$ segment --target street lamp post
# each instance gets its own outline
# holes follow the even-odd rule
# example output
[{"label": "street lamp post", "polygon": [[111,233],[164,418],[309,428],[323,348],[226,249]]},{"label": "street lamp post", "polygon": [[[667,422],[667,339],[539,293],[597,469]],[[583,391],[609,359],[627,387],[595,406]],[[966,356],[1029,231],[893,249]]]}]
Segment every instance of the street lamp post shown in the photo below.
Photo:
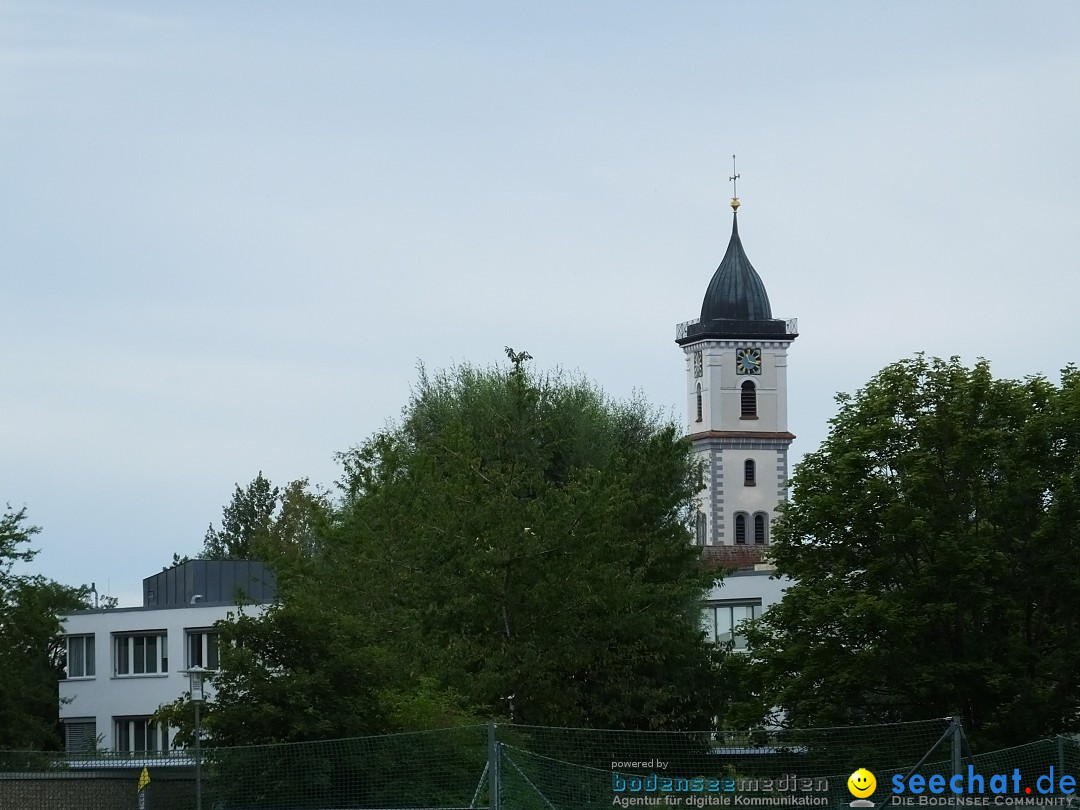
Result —
[{"label": "street lamp post", "polygon": [[194,706],[195,763],[196,771],[196,810],[202,810],[201,771],[201,732],[200,719],[201,707],[205,699],[204,685],[206,670],[199,665],[186,670],[190,681],[190,699]]}]

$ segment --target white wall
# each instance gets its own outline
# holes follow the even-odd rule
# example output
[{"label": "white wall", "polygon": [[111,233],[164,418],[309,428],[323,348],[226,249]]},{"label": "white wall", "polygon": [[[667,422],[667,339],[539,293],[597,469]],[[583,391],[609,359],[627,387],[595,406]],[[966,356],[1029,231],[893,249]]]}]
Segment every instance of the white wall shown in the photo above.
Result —
[{"label": "white wall", "polygon": [[[783,432],[787,430],[787,351],[790,341],[770,341],[750,339],[730,340],[708,339],[682,346],[686,359],[687,387],[687,421],[689,434],[718,430],[732,431]],[[738,349],[744,347],[760,348],[762,357],[761,373],[756,375],[738,375],[736,358]],[[741,415],[741,385],[748,380],[754,384],[757,394],[757,419],[744,419]],[[694,375],[693,354],[702,351],[702,378]],[[698,383],[702,386],[702,422],[696,421]]]},{"label": "white wall", "polygon": [[726,575],[721,584],[711,589],[707,598],[707,602],[718,602],[736,600],[751,600],[760,599],[763,612],[771,605],[780,601],[784,592],[793,582],[787,577],[773,578],[774,570],[771,566],[763,565],[752,571],[739,571]]},{"label": "white wall", "polygon": [[[59,683],[60,719],[95,718],[97,735],[104,735],[100,746],[114,750],[114,718],[152,715],[162,704],[172,702],[189,690],[189,678],[180,671],[188,668],[186,634],[188,630],[211,627],[217,621],[237,612],[237,606],[217,604],[164,608],[126,608],[75,612],[64,617],[65,633],[69,635],[95,635],[95,676],[67,679]],[[115,675],[114,634],[151,633],[155,631],[167,632],[168,672],[140,675]],[[261,613],[262,606],[244,608],[249,613]],[[210,683],[206,690],[208,698],[214,694]]]}]

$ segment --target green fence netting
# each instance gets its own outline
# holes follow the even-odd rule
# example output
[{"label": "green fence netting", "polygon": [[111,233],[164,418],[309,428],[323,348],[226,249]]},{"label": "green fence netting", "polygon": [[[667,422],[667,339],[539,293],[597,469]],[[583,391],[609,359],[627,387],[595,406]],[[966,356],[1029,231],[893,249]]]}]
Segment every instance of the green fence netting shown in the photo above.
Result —
[{"label": "green fence netting", "polygon": [[848,808],[853,797],[847,790],[848,775],[862,766],[876,775],[875,805],[891,804],[890,781],[916,771],[925,778],[938,774],[1023,775],[1024,787],[1034,787],[1037,776],[1080,774],[1080,744],[1074,736],[1061,736],[1003,750],[974,754],[968,750],[954,720],[942,718],[920,722],[840,728],[735,732],[661,732],[560,728],[514,725],[477,725],[420,732],[295,744],[203,749],[197,766],[191,752],[121,754],[102,752],[76,756],[38,752],[0,752],[0,809],[9,810],[193,810],[198,800],[206,810],[458,810],[469,808],[508,810],[583,810],[648,805],[691,807],[743,805]]}]

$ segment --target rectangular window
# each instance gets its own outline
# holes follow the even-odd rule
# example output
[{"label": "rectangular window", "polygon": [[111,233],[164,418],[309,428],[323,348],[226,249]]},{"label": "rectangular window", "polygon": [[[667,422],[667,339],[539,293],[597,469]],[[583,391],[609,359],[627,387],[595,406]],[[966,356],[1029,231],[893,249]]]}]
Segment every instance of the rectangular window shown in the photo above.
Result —
[{"label": "rectangular window", "polygon": [[114,718],[115,730],[115,751],[120,752],[137,753],[152,752],[168,752],[168,727],[152,723],[149,717],[122,717]]},{"label": "rectangular window", "polygon": [[[751,621],[756,617],[755,614],[760,612],[758,607],[753,605],[736,605],[731,607],[731,632],[736,632],[743,621]],[[734,649],[741,650],[745,650],[747,646],[747,640],[745,635],[737,634],[734,637]]]},{"label": "rectangular window", "polygon": [[741,385],[741,418],[746,419],[757,419],[757,405],[756,390],[753,383],[748,380]]},{"label": "rectangular window", "polygon": [[119,676],[140,675],[166,673],[168,668],[167,636],[164,630],[149,634],[122,634],[114,636],[115,659],[115,674]]},{"label": "rectangular window", "polygon": [[714,609],[716,617],[716,629],[717,627],[716,639],[717,643],[728,643],[731,639],[731,630],[732,626],[730,608],[724,607]]},{"label": "rectangular window", "polygon": [[219,657],[218,634],[210,629],[187,630],[187,664],[188,668],[197,666],[212,670],[219,669]]},{"label": "rectangular window", "polygon": [[64,720],[65,740],[65,751],[70,754],[90,754],[96,751],[98,745],[96,726],[96,720],[92,718]]},{"label": "rectangular window", "polygon": [[702,613],[702,628],[705,633],[705,641],[711,643],[715,643],[716,639],[716,631],[715,622],[716,618],[715,611],[707,606]]},{"label": "rectangular window", "polygon": [[705,546],[707,543],[707,517],[702,513],[698,511],[695,515],[695,533],[697,546]]},{"label": "rectangular window", "polygon": [[761,605],[759,600],[755,602],[722,603],[707,605],[704,609],[703,624],[708,642],[726,644],[733,641],[733,650],[745,650],[747,645],[746,636],[736,633],[741,622],[758,618],[761,614]]},{"label": "rectangular window", "polygon": [[746,525],[747,517],[745,513],[738,513],[735,517],[735,540],[736,544],[746,544],[747,527]]},{"label": "rectangular window", "polygon": [[70,679],[75,678],[90,678],[95,676],[95,635],[74,635],[68,637],[67,642],[66,677]]},{"label": "rectangular window", "polygon": [[744,463],[744,486],[756,486],[756,476],[755,461],[751,459],[747,459]]}]

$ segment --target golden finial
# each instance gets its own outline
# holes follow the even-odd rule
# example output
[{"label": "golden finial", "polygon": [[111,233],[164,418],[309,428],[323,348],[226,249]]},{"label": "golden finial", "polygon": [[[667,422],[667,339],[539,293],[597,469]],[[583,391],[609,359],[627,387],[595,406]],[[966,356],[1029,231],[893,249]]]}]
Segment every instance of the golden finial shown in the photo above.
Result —
[{"label": "golden finial", "polygon": [[732,157],[733,161],[733,175],[729,179],[733,184],[733,196],[731,202],[731,207],[736,214],[740,204],[737,194],[737,180],[741,177],[735,170],[735,157],[734,153]]}]

